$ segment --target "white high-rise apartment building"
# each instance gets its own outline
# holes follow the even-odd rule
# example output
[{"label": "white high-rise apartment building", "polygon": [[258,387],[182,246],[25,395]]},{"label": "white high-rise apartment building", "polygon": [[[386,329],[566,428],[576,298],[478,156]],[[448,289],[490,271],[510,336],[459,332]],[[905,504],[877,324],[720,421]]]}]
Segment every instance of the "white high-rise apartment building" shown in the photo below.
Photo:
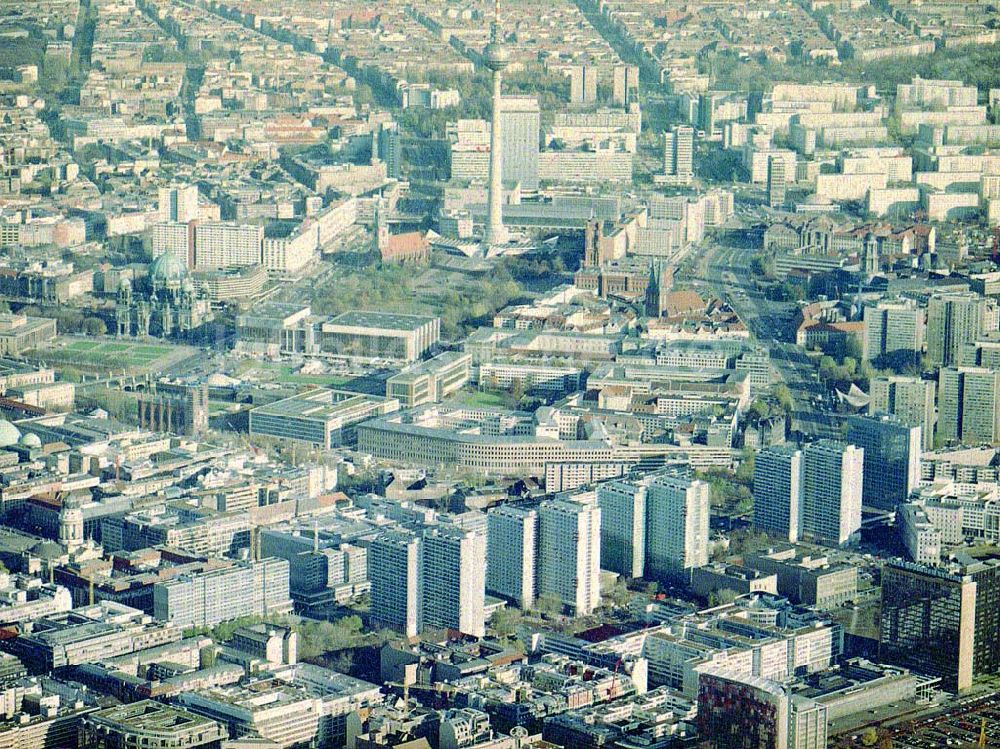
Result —
[{"label": "white high-rise apartment building", "polygon": [[577,616],[590,614],[600,603],[601,509],[592,501],[579,501],[558,499],[542,503],[539,510],[539,595],[554,595]]},{"label": "white high-rise apartment building", "polygon": [[710,485],[683,473],[655,475],[649,482],[646,503],[646,576],[654,578],[686,578],[691,568],[703,566],[709,562]]},{"label": "white high-rise apartment building", "polygon": [[920,426],[922,430],[922,447],[928,450],[933,448],[935,425],[935,401],[936,383],[931,380],[924,380],[918,377],[889,376],[873,378],[871,384],[869,414],[873,415],[883,413],[895,415],[902,421],[910,426]]},{"label": "white high-rise apartment building", "polygon": [[643,577],[645,569],[647,484],[640,481],[610,481],[599,486],[597,490],[598,503],[601,509],[601,560],[603,568],[629,578]]},{"label": "white high-rise apartment building", "polygon": [[439,526],[425,531],[423,535],[421,612],[424,626],[454,629],[467,635],[482,637],[485,632],[486,537],[482,532],[466,530],[458,527]]},{"label": "white high-rise apartment building", "polygon": [[596,66],[586,65],[578,65],[570,68],[568,72],[570,79],[570,104],[593,104],[597,99],[598,70]]},{"label": "white high-rise apartment building", "polygon": [[151,253],[154,259],[168,252],[190,268],[193,254],[193,227],[187,223],[172,222],[155,224],[151,231]]},{"label": "white high-rise apartment building", "polygon": [[763,449],[756,455],[754,475],[754,527],[790,542],[798,541],[801,530],[802,452],[791,445],[779,445]]},{"label": "white high-rise apartment building", "polygon": [[693,173],[694,129],[688,126],[675,126],[672,130],[664,133],[664,173],[671,176],[684,177],[690,177]]},{"label": "white high-rise apartment building", "polygon": [[158,199],[159,221],[166,222],[187,223],[198,219],[199,214],[197,185],[173,185],[166,187],[161,187],[158,192]]},{"label": "white high-rise apartment building", "polygon": [[802,532],[817,539],[839,545],[847,543],[860,529],[863,486],[864,449],[834,440],[821,440],[802,447]]},{"label": "white high-rise apartment building", "polygon": [[939,371],[939,396],[938,437],[947,441],[959,441],[972,444],[992,443],[1000,439],[1000,372],[982,367],[946,367]]},{"label": "white high-rise apartment building", "polygon": [[261,264],[264,233],[263,226],[220,222],[206,222],[195,226],[195,267],[199,270],[217,270]]},{"label": "white high-rise apartment building", "polygon": [[961,351],[965,345],[973,343],[986,332],[996,330],[998,322],[998,310],[995,303],[975,293],[940,294],[932,296],[928,301],[927,314],[927,355],[931,363],[942,366],[953,366],[959,363]]},{"label": "white high-rise apartment building", "polygon": [[923,348],[924,338],[924,311],[913,302],[906,303],[882,303],[864,308],[864,328],[863,357],[867,360],[877,360],[883,357],[890,358],[904,356],[912,362],[918,362]]},{"label": "white high-rise apartment building", "polygon": [[536,574],[538,550],[538,511],[532,507],[519,507],[512,505],[502,505],[487,512],[487,548],[486,589],[492,593],[516,601],[520,607],[526,609],[533,606],[536,596]]},{"label": "white high-rise apartment building", "polygon": [[421,551],[421,538],[412,533],[397,531],[387,531],[373,539],[368,551],[368,572],[371,583],[371,615],[374,621],[399,631],[408,637],[416,636],[422,628],[421,608],[422,596]]},{"label": "white high-rise apartment building", "polygon": [[639,66],[616,65],[613,71],[612,98],[614,106],[629,108],[632,104],[637,102],[639,89]]}]

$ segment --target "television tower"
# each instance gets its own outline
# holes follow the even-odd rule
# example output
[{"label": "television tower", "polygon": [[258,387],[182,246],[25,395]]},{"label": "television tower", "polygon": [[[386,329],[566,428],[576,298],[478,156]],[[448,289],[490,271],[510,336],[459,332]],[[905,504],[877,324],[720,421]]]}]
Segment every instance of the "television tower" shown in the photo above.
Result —
[{"label": "television tower", "polygon": [[508,239],[502,217],[503,187],[502,181],[501,118],[502,99],[501,94],[502,72],[509,63],[509,54],[503,46],[500,19],[500,0],[496,0],[494,21],[491,26],[491,39],[485,50],[484,59],[486,67],[492,71],[492,81],[493,85],[488,194],[488,214],[484,237],[484,244],[486,249],[506,243]]}]

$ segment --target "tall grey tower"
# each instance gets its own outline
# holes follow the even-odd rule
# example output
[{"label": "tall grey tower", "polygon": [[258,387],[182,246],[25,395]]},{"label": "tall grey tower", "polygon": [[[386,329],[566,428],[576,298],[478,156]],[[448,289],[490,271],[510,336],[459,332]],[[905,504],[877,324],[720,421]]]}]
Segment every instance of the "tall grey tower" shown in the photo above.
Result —
[{"label": "tall grey tower", "polygon": [[496,0],[494,20],[491,27],[491,40],[486,48],[484,57],[486,66],[492,71],[492,81],[493,85],[488,196],[488,215],[484,238],[485,249],[507,243],[507,235],[502,218],[503,186],[502,181],[501,122],[502,101],[501,96],[502,72],[509,63],[509,55],[502,45],[500,17],[500,0]]}]

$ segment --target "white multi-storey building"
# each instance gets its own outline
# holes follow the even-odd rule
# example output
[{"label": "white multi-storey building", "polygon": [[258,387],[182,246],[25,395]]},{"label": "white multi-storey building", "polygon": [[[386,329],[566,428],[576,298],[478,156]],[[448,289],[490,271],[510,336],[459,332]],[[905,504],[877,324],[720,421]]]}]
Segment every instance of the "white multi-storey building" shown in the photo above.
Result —
[{"label": "white multi-storey building", "polygon": [[798,540],[801,529],[802,452],[791,445],[778,445],[761,450],[756,456],[754,475],[754,527],[793,543]]},{"label": "white multi-storey building", "polygon": [[196,185],[175,185],[160,188],[158,192],[158,201],[159,217],[161,222],[169,222],[186,223],[197,220],[199,216],[198,197],[198,190]]},{"label": "white multi-storey building", "polygon": [[924,330],[924,311],[913,303],[884,303],[864,308],[864,328],[863,357],[868,360],[876,360],[883,357],[904,356],[910,361],[918,361],[923,348]]},{"label": "white multi-storey building", "polygon": [[803,448],[802,491],[802,532],[814,538],[839,545],[846,543],[861,529],[864,449],[833,440],[821,440],[807,445]]},{"label": "white multi-storey building", "polygon": [[554,595],[578,616],[590,614],[600,603],[600,585],[601,511],[591,496],[584,500],[555,500],[543,503],[539,510],[539,594]]},{"label": "white multi-storey building", "polygon": [[974,444],[995,443],[1000,435],[1000,372],[982,367],[944,367],[939,372],[939,395],[938,438]]},{"label": "white multi-storey building", "polygon": [[151,229],[151,253],[154,258],[158,257],[166,253],[170,253],[190,268],[193,245],[193,229],[189,224],[176,222],[156,223]]},{"label": "white multi-storey building", "polygon": [[936,383],[918,377],[890,376],[871,379],[869,414],[874,415],[882,413],[894,415],[908,425],[921,427],[923,449],[928,450],[933,447],[935,426],[935,401]]},{"label": "white multi-storey building", "polygon": [[536,574],[538,550],[538,513],[535,508],[502,505],[490,510],[487,515],[487,556],[486,589],[492,593],[514,600],[523,608],[531,608],[536,596]]},{"label": "white multi-storey building", "polygon": [[483,637],[485,631],[486,536],[481,532],[443,526],[432,528],[424,533],[421,566],[422,570],[421,613],[424,626],[454,629],[468,635]]},{"label": "white multi-storey building", "polygon": [[389,531],[375,538],[369,547],[368,560],[368,569],[371,582],[371,616],[378,623],[396,629],[408,637],[416,636],[422,628],[421,610],[422,594],[421,553],[421,539],[412,533],[406,532]]},{"label": "white multi-storey building", "polygon": [[928,300],[926,333],[928,358],[932,364],[952,366],[959,362],[960,353],[964,345],[974,343],[985,331],[997,330],[998,314],[996,303],[975,293],[934,295]]},{"label": "white multi-storey building", "polygon": [[289,593],[289,563],[285,560],[272,557],[230,567],[181,576],[153,586],[153,614],[159,619],[180,627],[211,627],[221,622],[245,616],[264,616],[291,613],[292,603]]},{"label": "white multi-storey building", "polygon": [[601,558],[604,569],[617,573],[627,578],[643,577],[645,570],[646,540],[647,488],[646,482],[612,481],[600,485],[597,490],[598,502],[602,512],[601,533]]},{"label": "white multi-storey building", "polygon": [[206,222],[195,227],[195,267],[199,270],[215,270],[256,265],[262,263],[262,248],[264,233],[263,226],[220,222]]},{"label": "white multi-storey building", "polygon": [[691,568],[708,564],[709,550],[710,487],[707,483],[683,474],[664,473],[651,479],[648,487],[646,505],[646,577],[669,578],[685,577]]}]

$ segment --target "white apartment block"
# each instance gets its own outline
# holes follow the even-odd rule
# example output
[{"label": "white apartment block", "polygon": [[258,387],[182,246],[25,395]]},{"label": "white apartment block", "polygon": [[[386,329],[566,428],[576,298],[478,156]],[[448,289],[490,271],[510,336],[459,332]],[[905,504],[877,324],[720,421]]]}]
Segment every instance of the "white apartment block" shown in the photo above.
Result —
[{"label": "white apartment block", "polygon": [[368,557],[368,571],[371,584],[371,617],[378,623],[395,629],[408,637],[415,637],[422,628],[421,610],[422,592],[421,557],[421,539],[416,535],[405,532],[389,531],[375,538],[370,545]]},{"label": "white apartment block", "polygon": [[611,481],[599,486],[597,490],[598,503],[601,509],[601,559],[603,568],[627,578],[642,578],[645,570],[647,486],[643,482]]},{"label": "white apartment block", "polygon": [[974,343],[984,332],[997,330],[998,312],[996,303],[974,293],[934,295],[928,300],[926,334],[928,358],[932,364],[951,366],[958,362],[961,349],[965,344]]},{"label": "white apartment block", "polygon": [[151,231],[151,252],[153,259],[169,252],[190,268],[191,263],[193,244],[193,229],[189,224],[175,222],[161,223],[154,224]]},{"label": "white apartment block", "polygon": [[821,440],[804,446],[803,452],[801,525],[803,533],[819,540],[839,545],[849,542],[861,528],[864,449],[833,440]]},{"label": "white apartment block", "polygon": [[174,222],[186,224],[199,218],[199,193],[196,185],[174,185],[160,188],[158,192],[158,201],[159,217],[161,222]]},{"label": "white apartment block", "polygon": [[940,562],[942,546],[942,532],[930,519],[920,503],[905,503],[898,507],[896,517],[900,536],[912,560],[918,563],[935,565]]},{"label": "white apartment block", "polygon": [[288,237],[263,238],[261,262],[267,269],[281,273],[295,273],[299,271],[317,257],[318,239],[318,227],[310,222],[306,222]]},{"label": "white apartment block", "polygon": [[292,605],[289,590],[289,565],[287,560],[272,557],[235,566],[182,576],[153,586],[153,612],[155,617],[181,628],[192,627],[211,627],[221,622],[245,616],[262,616],[291,613]]},{"label": "white apartment block", "polygon": [[794,447],[781,445],[763,449],[756,455],[754,477],[754,527],[793,543],[798,541],[801,530],[802,452]]},{"label": "white apartment block", "polygon": [[1000,434],[1000,372],[982,367],[945,367],[939,371],[938,437],[945,440],[958,441],[971,444],[990,444],[996,442]]},{"label": "white apartment block", "polygon": [[539,595],[554,595],[577,616],[587,615],[600,605],[601,509],[594,503],[589,501],[558,500],[541,503],[539,511]]},{"label": "white apartment block", "polygon": [[486,535],[480,532],[450,527],[435,527],[423,534],[421,611],[424,626],[454,629],[467,635],[482,637],[485,631]]},{"label": "white apartment block", "polygon": [[918,377],[890,376],[873,378],[871,382],[869,412],[870,416],[881,413],[893,414],[909,426],[921,426],[923,447],[926,451],[933,447],[936,418],[935,403],[936,385],[934,381],[927,381]]},{"label": "white apartment block", "polygon": [[264,231],[262,226],[237,224],[224,222],[206,222],[195,227],[195,267],[199,270],[217,270],[261,264]]},{"label": "white apartment block", "polygon": [[562,183],[604,183],[608,182],[631,183],[633,176],[633,154],[609,148],[599,148],[592,151],[545,151],[538,154],[538,176],[540,181]]},{"label": "white apartment block", "polygon": [[924,310],[911,303],[882,303],[864,308],[864,327],[863,356],[867,361],[897,354],[908,354],[918,359],[924,345]]},{"label": "white apartment block", "polygon": [[512,363],[492,362],[481,364],[479,368],[479,386],[491,389],[511,389],[516,383],[526,392],[542,392],[558,394],[576,391],[582,387],[583,370],[572,367],[538,365],[523,363]]},{"label": "white apartment block", "polygon": [[968,86],[959,80],[931,79],[923,79],[916,75],[909,84],[897,84],[896,104],[897,108],[938,108],[956,106],[968,107],[977,105],[978,93],[976,86]]},{"label": "white apartment block", "polygon": [[486,591],[514,600],[522,609],[533,607],[536,595],[536,572],[538,560],[538,513],[536,509],[511,505],[502,505],[487,512],[487,546]]},{"label": "white apartment block", "polygon": [[710,503],[710,487],[707,483],[682,474],[658,474],[650,480],[646,500],[647,519],[646,528],[646,576],[657,579],[684,577],[690,568],[703,566],[708,563]]}]

